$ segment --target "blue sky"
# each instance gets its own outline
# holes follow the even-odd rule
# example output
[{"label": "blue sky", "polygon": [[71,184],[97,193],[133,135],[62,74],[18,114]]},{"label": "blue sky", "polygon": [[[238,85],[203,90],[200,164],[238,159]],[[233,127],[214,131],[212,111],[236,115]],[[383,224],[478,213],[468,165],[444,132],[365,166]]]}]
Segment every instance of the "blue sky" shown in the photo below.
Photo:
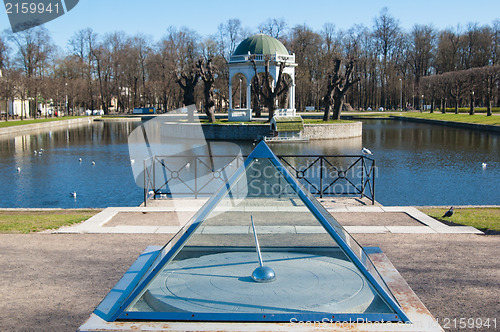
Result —
[{"label": "blue sky", "polygon": [[[80,0],[79,4],[68,13],[46,24],[56,44],[62,48],[66,47],[68,39],[78,30],[89,27],[100,34],[116,31],[124,31],[128,34],[142,33],[151,36],[155,41],[161,38],[169,26],[186,26],[205,36],[215,32],[219,24],[231,18],[239,18],[245,26],[256,32],[259,24],[269,18],[285,18],[289,25],[306,24],[318,32],[326,22],[331,22],[339,29],[347,29],[357,24],[363,24],[370,28],[383,7],[388,7],[390,15],[396,18],[405,30],[410,30],[414,24],[430,24],[439,29],[460,25],[464,26],[470,22],[491,25],[494,19],[500,19],[500,0],[486,0],[465,1],[461,0],[379,1],[358,0],[348,3],[344,0],[298,1],[292,0],[284,1],[260,0],[244,1],[190,0],[186,1],[156,0]],[[0,15],[0,30],[10,29],[8,18],[4,10]]]}]

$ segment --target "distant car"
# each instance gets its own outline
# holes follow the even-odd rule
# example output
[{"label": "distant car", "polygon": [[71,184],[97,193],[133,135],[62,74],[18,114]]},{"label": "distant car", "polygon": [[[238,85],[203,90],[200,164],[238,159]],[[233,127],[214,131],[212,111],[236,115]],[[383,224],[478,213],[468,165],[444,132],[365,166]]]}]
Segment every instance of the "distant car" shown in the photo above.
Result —
[{"label": "distant car", "polygon": [[156,108],[154,107],[143,107],[141,108],[134,108],[133,110],[133,114],[156,114]]},{"label": "distant car", "polygon": [[93,110],[93,115],[104,115],[104,111],[102,110]]},{"label": "distant car", "polygon": [[85,113],[86,116],[91,116],[92,115],[92,111],[90,110],[86,110]]}]

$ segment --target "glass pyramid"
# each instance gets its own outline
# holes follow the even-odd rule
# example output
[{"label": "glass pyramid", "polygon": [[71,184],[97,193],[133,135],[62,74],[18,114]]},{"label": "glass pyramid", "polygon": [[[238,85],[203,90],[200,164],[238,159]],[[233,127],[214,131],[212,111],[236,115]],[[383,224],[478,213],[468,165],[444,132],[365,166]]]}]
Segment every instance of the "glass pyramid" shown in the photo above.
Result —
[{"label": "glass pyramid", "polygon": [[[322,205],[291,176],[265,143],[261,142],[237,171],[177,234],[161,250],[146,252],[126,274],[94,312],[106,321],[121,319],[183,321],[278,321],[282,322],[301,321],[358,321],[409,321],[363,249],[325,209]],[[261,278],[255,276],[264,271],[266,275]]]}]

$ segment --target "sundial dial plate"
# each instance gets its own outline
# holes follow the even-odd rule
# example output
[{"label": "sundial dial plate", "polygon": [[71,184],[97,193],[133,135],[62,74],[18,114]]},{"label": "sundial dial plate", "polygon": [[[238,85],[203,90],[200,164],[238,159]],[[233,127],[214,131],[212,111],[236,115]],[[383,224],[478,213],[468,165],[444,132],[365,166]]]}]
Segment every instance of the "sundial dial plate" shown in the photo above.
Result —
[{"label": "sundial dial plate", "polygon": [[296,252],[285,252],[278,251],[262,253],[264,261],[276,272],[276,280],[268,283],[257,283],[249,275],[258,264],[255,252],[229,252],[212,254],[171,262],[152,283],[144,295],[145,301],[153,311],[170,312],[227,313],[231,312],[250,313],[325,312],[347,313],[354,312],[365,312],[367,308],[374,309],[373,303],[376,296],[364,277],[359,273],[351,262],[334,257]]}]

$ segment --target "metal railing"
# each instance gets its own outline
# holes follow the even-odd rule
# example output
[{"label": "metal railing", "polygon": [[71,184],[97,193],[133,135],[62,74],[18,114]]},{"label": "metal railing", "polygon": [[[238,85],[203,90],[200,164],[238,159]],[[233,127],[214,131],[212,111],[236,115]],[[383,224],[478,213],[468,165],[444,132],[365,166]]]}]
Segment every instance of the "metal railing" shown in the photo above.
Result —
[{"label": "metal railing", "polygon": [[[179,197],[185,196],[197,198],[210,196],[218,190],[244,161],[245,156],[238,157],[223,155],[212,156],[208,155],[184,156],[154,156],[144,160],[144,206],[150,198]],[[328,196],[357,196],[371,200],[372,204],[375,204],[375,183],[376,171],[375,160],[365,156],[353,155],[277,155],[284,166],[309,192],[321,198]]]}]

